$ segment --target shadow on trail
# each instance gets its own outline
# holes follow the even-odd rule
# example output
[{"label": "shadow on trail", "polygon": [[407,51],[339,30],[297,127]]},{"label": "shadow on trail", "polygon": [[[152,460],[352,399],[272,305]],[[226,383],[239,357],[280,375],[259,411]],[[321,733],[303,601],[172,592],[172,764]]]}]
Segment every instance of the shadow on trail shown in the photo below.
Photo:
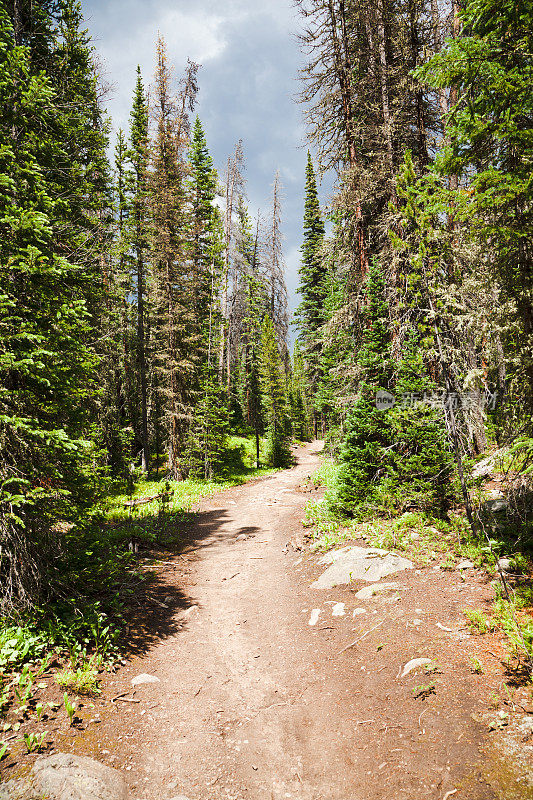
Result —
[{"label": "shadow on trail", "polygon": [[145,575],[130,598],[125,616],[127,622],[123,648],[130,655],[142,655],[157,643],[186,629],[190,615],[197,603],[193,596],[184,588],[193,565],[203,551],[218,546],[230,546],[241,533],[250,537],[261,529],[250,525],[223,532],[219,529],[228,521],[228,511],[218,510],[184,514],[175,524],[176,531],[171,536],[167,533],[154,544],[141,546],[137,569]]}]

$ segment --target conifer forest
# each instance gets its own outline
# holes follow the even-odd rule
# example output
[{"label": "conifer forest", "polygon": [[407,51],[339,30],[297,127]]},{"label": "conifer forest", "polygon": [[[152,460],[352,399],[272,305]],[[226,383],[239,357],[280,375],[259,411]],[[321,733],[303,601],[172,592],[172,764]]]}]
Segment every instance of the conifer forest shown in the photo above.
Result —
[{"label": "conifer forest", "polygon": [[[306,484],[321,494],[300,510],[312,553],[363,535],[367,545],[402,552],[419,565],[464,560],[496,583],[486,634],[504,637],[509,668],[533,701],[533,4],[528,0],[293,0],[301,72],[292,77],[304,131],[298,276],[288,276],[284,248],[284,189],[277,163],[263,189],[267,214],[252,209],[247,190],[247,143],[245,134],[217,165],[198,109],[203,69],[184,52],[180,63],[172,63],[164,31],[154,36],[152,75],[136,67],[127,126],[116,127],[105,105],[110,89],[79,0],[1,0],[0,19],[0,767],[8,762],[21,724],[27,753],[46,751],[46,736],[31,732],[34,679],[53,662],[71,726],[84,675],[97,696],[102,678],[119,663],[152,579],[149,567],[164,553],[180,553],[203,498],[298,470],[300,449],[324,441],[319,467]],[[299,283],[295,303],[287,287],[291,277]],[[479,634],[486,618],[467,618]]]}]

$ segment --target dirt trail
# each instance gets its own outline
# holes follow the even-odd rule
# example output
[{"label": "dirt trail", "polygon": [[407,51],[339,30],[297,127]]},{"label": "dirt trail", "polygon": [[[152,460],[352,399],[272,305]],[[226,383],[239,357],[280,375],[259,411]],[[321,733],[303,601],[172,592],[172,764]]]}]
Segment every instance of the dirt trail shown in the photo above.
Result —
[{"label": "dirt trail", "polygon": [[[298,486],[318,465],[317,446],[298,450],[298,466],[263,480],[232,489],[203,504],[190,535],[195,549],[167,564],[166,584],[160,588],[160,613],[177,598],[166,636],[156,637],[148,650],[119,671],[107,690],[110,698],[131,688],[131,677],[145,672],[161,682],[136,687],[135,702],[107,702],[101,725],[91,725],[73,747],[126,771],[135,798],[164,800],[183,796],[192,800],[282,800],[419,800],[485,800],[499,796],[487,784],[486,758],[479,749],[488,729],[471,717],[487,708],[487,698],[480,695],[479,676],[472,675],[463,641],[461,608],[481,602],[489,588],[480,581],[464,581],[459,574],[414,569],[392,577],[404,587],[394,602],[385,597],[362,602],[347,587],[321,591],[309,586],[321,571],[313,555],[284,548],[292,535],[301,531],[302,510],[309,497]],[[436,692],[423,701],[412,690],[431,679],[419,671],[399,680],[399,667],[420,655],[438,659],[441,671],[434,676]],[[483,677],[485,686],[497,688],[502,676],[498,658]],[[345,616],[334,616],[331,609],[334,603],[345,602]],[[309,625],[312,608],[322,609],[316,626]],[[371,630],[356,646],[340,653],[347,644]],[[437,628],[437,621],[454,632]],[[366,609],[354,617],[355,607]]]}]

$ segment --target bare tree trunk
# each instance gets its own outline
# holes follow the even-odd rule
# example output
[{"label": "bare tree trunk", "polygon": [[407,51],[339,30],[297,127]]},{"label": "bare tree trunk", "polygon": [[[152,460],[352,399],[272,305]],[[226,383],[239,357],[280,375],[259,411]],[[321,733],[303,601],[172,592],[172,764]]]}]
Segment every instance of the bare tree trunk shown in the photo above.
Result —
[{"label": "bare tree trunk", "polygon": [[[452,0],[452,32],[453,38],[458,38],[460,33],[459,5],[457,0]],[[456,85],[452,85],[450,88],[449,103],[450,108],[452,108],[456,105],[458,98],[458,90]],[[456,191],[458,187],[458,176],[455,174],[451,174],[449,180],[449,186],[452,191]],[[450,215],[449,222],[449,227],[454,227],[454,223],[453,216]]]},{"label": "bare tree trunk", "polygon": [[[432,31],[433,33],[433,44],[435,53],[439,53],[441,50],[441,22],[438,5],[438,0],[431,0]],[[443,131],[445,127],[445,119],[448,112],[448,100],[445,88],[439,88],[438,93],[438,99],[441,116],[441,120]]]},{"label": "bare tree trunk", "polygon": [[[394,174],[394,159],[392,135],[392,118],[390,107],[388,85],[388,67],[386,45],[386,32],[383,0],[378,0],[377,5],[378,50],[379,54],[380,70],[380,82],[382,105],[383,119],[384,123],[387,155],[391,180]],[[395,192],[393,187],[391,190],[393,200],[395,200]]]},{"label": "bare tree trunk", "polygon": [[145,335],[145,310],[144,301],[145,287],[144,264],[142,254],[138,253],[137,260],[137,348],[141,395],[141,433],[143,453],[142,456],[142,467],[144,472],[149,472],[150,466],[149,437],[148,432],[147,391],[146,368]]},{"label": "bare tree trunk", "polygon": [[[418,136],[419,165],[422,169],[427,165],[428,161],[427,142],[426,129],[424,117],[423,92],[422,88],[417,82],[417,87],[415,91],[416,116]],[[409,0],[410,32],[411,60],[414,69],[418,64],[418,60],[420,45],[418,33],[418,26],[416,0]]]}]

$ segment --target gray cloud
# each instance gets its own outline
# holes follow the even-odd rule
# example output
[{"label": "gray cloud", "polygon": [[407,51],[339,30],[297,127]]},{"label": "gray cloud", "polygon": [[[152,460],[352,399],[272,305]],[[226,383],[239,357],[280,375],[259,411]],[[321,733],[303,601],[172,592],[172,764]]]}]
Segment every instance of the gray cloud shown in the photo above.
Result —
[{"label": "gray cloud", "polygon": [[300,54],[295,36],[298,21],[290,0],[269,0],[257,7],[244,0],[195,0],[82,0],[85,17],[107,78],[114,87],[106,103],[115,128],[127,128],[136,67],[140,63],[146,86],[150,84],[154,68],[155,41],[159,30],[165,37],[177,80],[188,58],[201,63],[198,111],[205,127],[210,151],[221,174],[237,140],[242,138],[246,156],[246,177],[250,210],[254,215],[259,209],[266,214],[274,172],[279,169],[284,189],[283,226],[291,309],[298,303],[296,292],[303,209],[303,189],[306,151],[301,109],[293,100],[298,90],[297,76]]}]

